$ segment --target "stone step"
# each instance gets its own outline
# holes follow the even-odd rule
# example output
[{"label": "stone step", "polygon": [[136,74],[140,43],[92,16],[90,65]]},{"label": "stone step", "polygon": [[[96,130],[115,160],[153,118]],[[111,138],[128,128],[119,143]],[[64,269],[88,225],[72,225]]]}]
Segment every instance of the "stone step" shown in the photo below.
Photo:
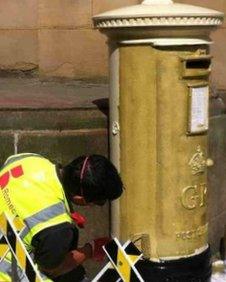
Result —
[{"label": "stone step", "polygon": [[57,130],[106,127],[108,106],[108,86],[105,84],[90,84],[79,82],[69,82],[65,83],[53,82],[41,82],[37,79],[0,78],[0,130],[16,129],[20,130],[31,129],[55,129]]},{"label": "stone step", "polygon": [[9,155],[19,152],[38,152],[61,162],[67,162],[69,158],[81,154],[96,153],[107,154],[107,148],[108,96],[108,86],[105,84],[93,84],[81,82],[41,82],[35,78],[0,78],[0,138],[1,146],[0,163]]}]

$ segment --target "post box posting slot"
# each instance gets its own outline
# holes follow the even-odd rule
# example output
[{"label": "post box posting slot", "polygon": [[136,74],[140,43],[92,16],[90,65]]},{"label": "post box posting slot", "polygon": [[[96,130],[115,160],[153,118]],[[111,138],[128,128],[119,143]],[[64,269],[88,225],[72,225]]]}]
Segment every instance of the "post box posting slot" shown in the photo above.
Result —
[{"label": "post box posting slot", "polygon": [[211,70],[211,56],[209,55],[202,55],[198,56],[189,56],[181,57],[182,67],[182,78],[187,78],[198,77],[207,76],[210,74]]}]

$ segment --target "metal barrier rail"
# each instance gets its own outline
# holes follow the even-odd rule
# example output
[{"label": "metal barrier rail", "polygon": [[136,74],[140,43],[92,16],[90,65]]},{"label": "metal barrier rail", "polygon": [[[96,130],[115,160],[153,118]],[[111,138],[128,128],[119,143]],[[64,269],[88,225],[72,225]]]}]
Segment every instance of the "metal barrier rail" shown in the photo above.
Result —
[{"label": "metal barrier rail", "polygon": [[[17,218],[12,219],[3,212],[0,216],[0,239],[3,244],[1,245],[7,244],[7,248],[5,248],[5,252],[0,258],[0,272],[1,270],[1,265],[6,265],[6,263],[11,264],[11,272],[14,277],[18,275],[23,276],[24,281],[35,282],[44,282],[42,276],[38,270],[26,248],[20,236],[23,231],[21,224],[20,225],[20,231],[18,231],[17,225],[18,227]],[[10,257],[10,253],[12,254]]]},{"label": "metal barrier rail", "polygon": [[116,237],[114,239],[104,246],[104,250],[108,257],[110,261],[98,274],[91,282],[105,281],[104,277],[109,270],[113,268],[117,271],[118,275],[115,281],[117,282],[122,281],[127,282],[131,282],[132,277],[136,277],[136,281],[145,282],[136,268],[135,265],[138,260],[140,260],[143,255],[141,253],[131,241],[128,241],[122,246]]},{"label": "metal barrier rail", "polygon": [[[45,277],[38,271],[37,267],[34,263],[31,256],[28,252],[21,238],[21,235],[23,231],[23,225],[19,222],[17,217],[12,219],[3,212],[0,216],[0,250],[5,253],[0,255],[0,279],[1,277],[1,266],[10,266],[12,275],[12,281],[18,281],[16,277],[20,277],[20,281],[35,282],[42,282],[46,281]],[[135,267],[136,262],[142,257],[141,253],[131,241],[128,241],[122,246],[118,240],[115,238],[103,247],[110,261],[91,282],[97,282],[102,279],[109,269],[115,269],[118,274],[115,282],[123,281],[126,282],[130,282],[132,276],[137,278],[137,281],[144,282],[144,281],[140,274]]]}]

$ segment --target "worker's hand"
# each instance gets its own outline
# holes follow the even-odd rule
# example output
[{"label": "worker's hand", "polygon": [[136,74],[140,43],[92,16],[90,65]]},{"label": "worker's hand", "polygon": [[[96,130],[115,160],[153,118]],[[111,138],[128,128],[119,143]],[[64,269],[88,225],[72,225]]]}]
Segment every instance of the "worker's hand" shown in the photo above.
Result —
[{"label": "worker's hand", "polygon": [[106,254],[105,253],[103,249],[103,246],[107,244],[111,239],[107,237],[101,237],[103,238],[99,238],[95,239],[91,242],[90,243],[92,247],[92,258],[97,261],[100,262],[102,262],[104,259]]},{"label": "worker's hand", "polygon": [[68,253],[65,257],[63,261],[56,267],[51,269],[47,269],[39,266],[39,269],[53,279],[54,278],[62,275],[71,271],[79,265],[80,265],[86,260],[89,258],[91,258],[92,252],[90,245],[87,244],[81,248],[78,248],[78,250],[73,250]]}]

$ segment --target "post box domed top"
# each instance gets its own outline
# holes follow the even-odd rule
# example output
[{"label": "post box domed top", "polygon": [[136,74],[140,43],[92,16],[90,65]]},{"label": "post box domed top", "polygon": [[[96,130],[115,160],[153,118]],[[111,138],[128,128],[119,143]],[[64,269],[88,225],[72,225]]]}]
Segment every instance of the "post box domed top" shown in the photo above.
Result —
[{"label": "post box domed top", "polygon": [[127,27],[127,28],[134,27],[143,27],[184,26],[206,26],[216,27],[222,23],[224,14],[215,10],[200,7],[196,6],[183,4],[175,3],[171,0],[144,0],[140,5],[130,6],[110,11],[97,15],[93,17],[95,27],[102,29],[115,29]]}]

